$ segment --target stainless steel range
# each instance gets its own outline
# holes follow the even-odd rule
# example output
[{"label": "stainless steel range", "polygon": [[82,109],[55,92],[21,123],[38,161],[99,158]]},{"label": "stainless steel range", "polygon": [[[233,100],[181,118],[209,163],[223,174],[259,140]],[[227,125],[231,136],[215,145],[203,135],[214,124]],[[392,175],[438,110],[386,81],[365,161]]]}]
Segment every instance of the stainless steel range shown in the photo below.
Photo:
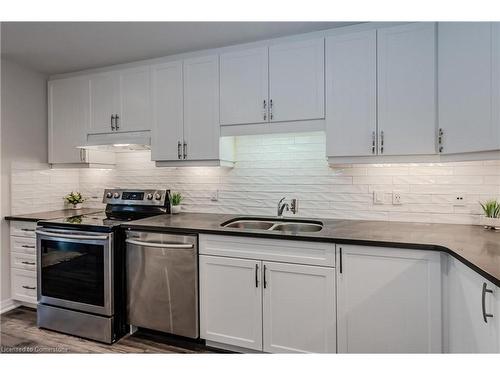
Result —
[{"label": "stainless steel range", "polygon": [[123,222],[171,212],[169,190],[140,190],[106,189],[104,193],[103,202],[107,204],[104,212],[40,222],[37,231],[38,303],[37,320],[40,327],[108,343],[112,343],[125,334],[127,330],[126,315],[126,293],[125,238],[120,226]]}]

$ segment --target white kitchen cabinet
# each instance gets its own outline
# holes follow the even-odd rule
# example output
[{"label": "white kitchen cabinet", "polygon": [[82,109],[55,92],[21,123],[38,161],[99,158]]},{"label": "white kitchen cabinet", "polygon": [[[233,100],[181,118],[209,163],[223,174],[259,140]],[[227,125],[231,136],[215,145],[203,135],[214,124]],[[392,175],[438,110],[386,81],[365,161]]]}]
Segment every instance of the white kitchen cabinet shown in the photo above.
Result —
[{"label": "white kitchen cabinet", "polygon": [[273,122],[320,119],[325,118],[324,107],[324,37],[301,41],[277,44],[269,47],[269,119]]},{"label": "white kitchen cabinet", "polygon": [[150,69],[148,65],[140,67],[119,71],[120,97],[120,106],[119,117],[117,121],[117,131],[146,131],[151,129],[151,101],[150,78]]},{"label": "white kitchen cabinet", "polygon": [[204,339],[255,350],[262,350],[262,289],[260,283],[260,271],[262,266],[260,261],[200,255],[199,260],[200,290],[200,337]]},{"label": "white kitchen cabinet", "polygon": [[[336,353],[335,269],[331,266],[327,267],[271,261],[279,258],[293,262],[302,261],[297,255],[310,249],[309,261],[323,264],[325,260],[319,251],[315,251],[320,245],[334,253],[334,245],[322,243],[210,235],[200,235],[200,337],[208,340],[210,345],[229,345],[241,348],[277,353],[302,353],[306,352],[329,353]],[[250,256],[251,253],[256,259],[242,259]],[[329,264],[333,265],[334,260],[328,258]],[[285,253],[290,245],[290,254]],[[301,243],[302,252],[298,250]]]},{"label": "white kitchen cabinet", "polygon": [[88,77],[78,77],[48,81],[48,163],[55,165],[69,165],[73,167],[90,166],[94,165],[100,167],[114,164],[114,154],[97,150],[86,150],[78,147],[86,145],[86,139],[89,128],[89,95],[90,83]]},{"label": "white kitchen cabinet", "polygon": [[151,129],[150,71],[148,65],[136,68],[102,73],[90,76],[90,133],[106,133],[140,131],[146,131]]},{"label": "white kitchen cabinet", "polygon": [[107,72],[94,75],[90,77],[90,120],[89,133],[108,133],[115,130],[115,116],[118,114],[120,105],[119,94],[120,87],[119,78],[116,72]]},{"label": "white kitchen cabinet", "polygon": [[337,311],[338,351],[342,353],[438,353],[442,351],[441,282],[440,254],[438,252],[351,245],[337,245]]},{"label": "white kitchen cabinet", "polygon": [[[446,313],[445,318],[447,337],[447,352],[454,353],[500,353],[500,304],[500,292],[499,288],[453,257],[448,256],[448,266],[445,274],[446,290],[446,295],[444,300]],[[485,314],[491,314],[491,317],[485,317]]]},{"label": "white kitchen cabinet", "polygon": [[183,66],[182,61],[176,61],[152,67],[152,80],[153,118],[151,154],[152,160],[165,160],[174,161],[182,158],[183,129],[184,125],[183,116]]},{"label": "white kitchen cabinet", "polygon": [[439,56],[438,75],[439,109],[439,126],[443,133],[441,149],[441,154],[449,154],[488,151],[500,149],[500,96],[499,92],[500,82],[499,70],[500,62],[500,40],[498,23],[478,22],[447,22],[438,24],[438,52]]},{"label": "white kitchen cabinet", "polygon": [[218,58],[215,54],[181,61],[168,63],[152,67],[153,77],[152,88],[153,104],[153,124],[152,159],[157,161],[156,166],[209,165],[217,165],[232,166],[234,155],[234,145],[232,137],[220,137],[219,114],[219,83]]},{"label": "white kitchen cabinet", "polygon": [[268,47],[260,47],[256,48],[220,54],[220,125],[246,124],[268,122]]},{"label": "white kitchen cabinet", "polygon": [[401,155],[432,154],[436,153],[436,23],[418,23],[384,28],[377,30],[378,102],[379,155]]},{"label": "white kitchen cabinet", "polygon": [[370,30],[361,32],[326,37],[326,141],[327,155],[331,157],[342,156],[369,156],[377,153],[376,141],[377,123],[376,30]]},{"label": "white kitchen cabinet", "polygon": [[273,353],[336,353],[335,289],[335,272],[334,268],[321,267],[271,262],[263,262],[263,351]]},{"label": "white kitchen cabinet", "polygon": [[36,258],[36,240],[35,236],[36,222],[18,221],[10,221],[10,253],[11,265],[10,269],[11,281],[11,293],[12,299],[22,304],[27,303],[30,307],[37,303],[37,281]]},{"label": "white kitchen cabinet", "polygon": [[191,160],[211,160],[219,158],[219,142],[220,138],[219,119],[219,83],[218,58],[215,54],[198,58],[190,59],[184,61],[183,71],[184,81],[184,141],[185,145],[184,158]]}]

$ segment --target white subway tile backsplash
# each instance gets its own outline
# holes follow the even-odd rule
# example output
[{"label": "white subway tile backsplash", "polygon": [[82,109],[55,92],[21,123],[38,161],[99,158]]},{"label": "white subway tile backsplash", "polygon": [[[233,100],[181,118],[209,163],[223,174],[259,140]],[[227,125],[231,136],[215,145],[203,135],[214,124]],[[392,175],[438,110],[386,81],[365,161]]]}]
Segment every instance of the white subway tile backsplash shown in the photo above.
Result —
[{"label": "white subway tile backsplash", "polygon": [[[117,164],[114,170],[77,169],[49,169],[47,164],[12,163],[12,212],[16,214],[65,208],[63,196],[73,190],[79,190],[87,197],[86,206],[103,208],[102,194],[105,187],[166,188],[181,192],[185,197],[183,210],[193,212],[225,213],[239,215],[276,215],[276,202],[283,196],[299,199],[299,216],[344,219],[400,221],[432,223],[436,222],[478,224],[481,210],[478,202],[493,198],[500,199],[500,161],[487,161],[444,163],[366,164],[341,164],[330,166],[325,159],[325,138],[322,132],[236,137],[236,162],[234,168],[156,168],[149,151],[116,154]],[[373,191],[383,191],[386,201],[383,205],[373,205]],[[392,192],[402,193],[402,205],[392,205]],[[456,195],[464,195],[467,203],[460,205],[456,204]],[[216,189],[218,193],[218,201],[211,201],[210,197]]]}]

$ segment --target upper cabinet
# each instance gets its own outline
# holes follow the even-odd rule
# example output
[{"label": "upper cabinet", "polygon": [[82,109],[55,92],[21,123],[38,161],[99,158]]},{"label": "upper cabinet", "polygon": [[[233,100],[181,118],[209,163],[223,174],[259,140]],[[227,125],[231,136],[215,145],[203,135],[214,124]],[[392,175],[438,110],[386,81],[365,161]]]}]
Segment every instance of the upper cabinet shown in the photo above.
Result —
[{"label": "upper cabinet", "polygon": [[268,122],[268,47],[261,47],[258,48],[220,54],[220,125],[246,124]]},{"label": "upper cabinet", "polygon": [[286,121],[320,119],[324,117],[324,38],[273,45],[269,49],[269,115],[270,121]]},{"label": "upper cabinet", "polygon": [[378,118],[379,154],[384,155],[400,155],[435,154],[436,148],[436,25],[432,23],[412,23],[412,24],[381,29],[377,31],[378,103]]},{"label": "upper cabinet", "polygon": [[440,153],[445,154],[500,150],[500,73],[500,28],[498,23],[479,22],[475,23],[440,23],[438,47],[439,59],[438,69],[439,95],[439,126],[441,133]]},{"label": "upper cabinet", "polygon": [[[414,23],[398,26],[328,37],[326,41],[326,86],[327,118],[326,123],[327,145],[327,156],[331,158],[339,157],[366,156],[430,155],[436,153],[436,27],[434,23]],[[370,157],[364,161],[373,161]]]},{"label": "upper cabinet", "polygon": [[318,38],[309,40],[277,44],[269,47],[262,47],[220,54],[220,125],[253,124],[260,123],[323,119],[325,115],[324,106],[324,38]]},{"label": "upper cabinet", "polygon": [[327,156],[367,156],[376,154],[377,112],[376,43],[376,29],[367,31],[330,37],[326,41],[326,81],[327,99],[326,103],[327,129],[326,133],[327,141]]},{"label": "upper cabinet", "polygon": [[150,73],[149,66],[96,74],[90,77],[90,133],[97,133],[122,132],[139,131],[151,130],[151,122]]},{"label": "upper cabinet", "polygon": [[102,164],[114,164],[114,154],[96,150],[86,150],[78,147],[85,145],[87,133],[89,128],[89,78],[79,77],[49,81],[48,86],[48,159],[49,163],[59,165],[68,164],[72,167],[81,166],[87,167],[95,164],[102,167]]},{"label": "upper cabinet", "polygon": [[195,165],[232,165],[233,153],[233,146],[232,139],[226,138],[220,138],[219,113],[219,75],[218,56],[212,55],[163,64],[152,67],[153,123],[152,159],[156,161],[158,166]]}]

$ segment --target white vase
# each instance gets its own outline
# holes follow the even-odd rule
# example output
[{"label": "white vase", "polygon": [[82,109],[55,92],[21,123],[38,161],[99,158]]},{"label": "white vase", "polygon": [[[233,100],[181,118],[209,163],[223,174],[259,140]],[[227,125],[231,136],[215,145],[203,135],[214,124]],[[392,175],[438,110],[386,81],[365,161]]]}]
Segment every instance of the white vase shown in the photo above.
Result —
[{"label": "white vase", "polygon": [[78,204],[73,204],[72,203],[71,208],[76,210],[77,209],[81,209],[82,207],[82,203],[76,203]]},{"label": "white vase", "polygon": [[179,205],[172,205],[171,208],[171,213],[173,214],[177,214],[181,212],[181,206]]},{"label": "white vase", "polygon": [[500,230],[500,218],[492,218],[484,216],[481,216],[480,219],[480,225],[484,226],[487,230],[488,229]]}]

